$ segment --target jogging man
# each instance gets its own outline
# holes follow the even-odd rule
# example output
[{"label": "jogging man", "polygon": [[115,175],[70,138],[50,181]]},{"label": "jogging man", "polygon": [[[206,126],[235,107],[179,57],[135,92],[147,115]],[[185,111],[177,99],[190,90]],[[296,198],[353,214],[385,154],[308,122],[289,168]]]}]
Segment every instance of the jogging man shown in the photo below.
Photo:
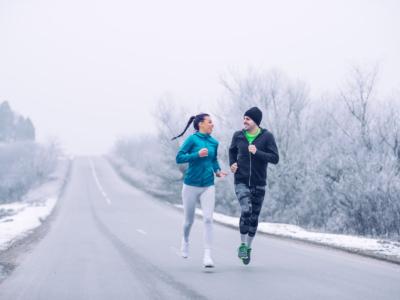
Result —
[{"label": "jogging man", "polygon": [[265,194],[268,163],[277,164],[279,160],[279,156],[278,151],[273,134],[264,128],[260,128],[260,124],[262,119],[262,112],[258,107],[253,107],[244,113],[244,129],[234,133],[229,150],[229,158],[231,170],[234,174],[235,192],[241,207],[241,213],[239,225],[241,240],[241,244],[238,249],[238,256],[243,262],[246,265],[250,263],[251,245],[257,230],[259,216],[262,206]]}]

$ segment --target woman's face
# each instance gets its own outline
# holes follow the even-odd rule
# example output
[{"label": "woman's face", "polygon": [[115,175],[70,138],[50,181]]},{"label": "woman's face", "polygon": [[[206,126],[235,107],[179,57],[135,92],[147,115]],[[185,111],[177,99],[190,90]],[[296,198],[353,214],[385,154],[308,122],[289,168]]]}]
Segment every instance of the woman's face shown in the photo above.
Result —
[{"label": "woman's face", "polygon": [[199,131],[203,133],[210,134],[212,133],[214,125],[210,117],[208,116],[206,116],[203,121],[199,123]]}]

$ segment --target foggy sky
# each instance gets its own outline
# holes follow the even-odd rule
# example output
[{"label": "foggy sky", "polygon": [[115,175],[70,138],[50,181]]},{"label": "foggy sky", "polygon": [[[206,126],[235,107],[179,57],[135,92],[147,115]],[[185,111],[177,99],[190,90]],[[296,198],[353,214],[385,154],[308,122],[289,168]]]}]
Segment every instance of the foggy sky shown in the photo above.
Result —
[{"label": "foggy sky", "polygon": [[219,76],[231,68],[243,70],[250,66],[266,69],[275,68],[282,70],[290,77],[302,79],[310,85],[313,95],[339,87],[352,64],[380,64],[379,84],[383,92],[400,85],[400,34],[399,5],[397,1],[237,1],[230,0],[197,1],[69,0],[0,0],[0,101],[8,100],[14,110],[32,118],[40,141],[57,135],[68,151],[76,153],[101,153],[107,151],[115,139],[121,136],[154,132],[156,126],[151,114],[158,98],[168,92],[185,103],[192,102],[207,112],[221,95],[222,89],[219,84]]}]

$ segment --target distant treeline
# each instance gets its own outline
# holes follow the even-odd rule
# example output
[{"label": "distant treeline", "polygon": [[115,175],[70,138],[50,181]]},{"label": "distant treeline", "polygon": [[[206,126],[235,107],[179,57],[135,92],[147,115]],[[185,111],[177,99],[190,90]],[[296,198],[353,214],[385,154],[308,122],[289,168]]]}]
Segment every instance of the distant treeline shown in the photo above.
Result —
[{"label": "distant treeline", "polygon": [[47,145],[42,145],[35,142],[35,130],[34,126],[29,118],[25,118],[14,112],[7,101],[0,103],[0,204],[10,202],[22,200],[23,195],[36,185],[48,180],[48,177],[54,170],[57,164],[57,158],[59,154],[59,150],[57,144],[52,142]]},{"label": "distant treeline", "polygon": [[34,126],[32,122],[29,118],[25,118],[13,112],[8,102],[6,100],[0,104],[0,142],[6,142],[6,143],[18,141],[35,141],[35,130]]}]

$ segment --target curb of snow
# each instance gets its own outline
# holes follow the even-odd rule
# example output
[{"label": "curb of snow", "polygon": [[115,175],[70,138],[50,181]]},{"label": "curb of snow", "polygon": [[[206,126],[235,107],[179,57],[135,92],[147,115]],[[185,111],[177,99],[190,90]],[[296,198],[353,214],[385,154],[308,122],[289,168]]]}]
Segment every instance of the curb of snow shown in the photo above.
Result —
[{"label": "curb of snow", "polygon": [[[298,226],[289,224],[274,223],[260,222],[258,228],[258,233],[266,234],[267,235],[299,241],[327,247],[352,253],[393,263],[400,264],[400,242],[360,237],[356,236],[337,234],[313,232],[304,229]],[[225,226],[237,229],[239,222],[239,218],[229,216],[219,213],[214,212],[213,216],[215,222]],[[196,216],[202,216],[202,211],[196,207]],[[174,204],[172,205],[180,210],[183,210],[183,205]]]},{"label": "curb of snow", "polygon": [[0,253],[9,249],[15,243],[25,238],[41,226],[46,219],[51,215],[57,203],[59,198],[62,194],[68,179],[68,175],[70,170],[72,158],[64,158],[59,160],[59,164],[56,169],[49,177],[50,180],[31,190],[18,202],[0,205],[0,209],[11,212],[10,214],[0,219]]}]

